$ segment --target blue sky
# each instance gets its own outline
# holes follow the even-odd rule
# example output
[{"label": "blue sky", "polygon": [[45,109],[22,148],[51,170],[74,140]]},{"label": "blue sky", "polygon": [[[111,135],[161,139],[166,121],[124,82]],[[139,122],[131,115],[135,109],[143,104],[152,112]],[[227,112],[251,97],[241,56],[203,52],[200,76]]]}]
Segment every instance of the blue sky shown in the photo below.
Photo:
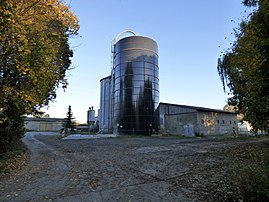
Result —
[{"label": "blue sky", "polygon": [[159,53],[160,81],[160,102],[189,105],[220,109],[225,105],[228,95],[224,93],[217,71],[217,60],[223,50],[229,47],[234,38],[232,33],[234,28],[238,25],[245,9],[239,0],[207,0],[203,1],[195,0],[182,1],[178,0],[87,0],[78,1],[73,0],[71,4],[71,9],[77,16],[80,22],[80,36],[70,40],[72,46],[74,50],[74,56],[72,60],[74,69],[68,72],[67,77],[69,85],[65,93],[60,88],[57,92],[57,98],[54,103],[50,103],[47,113],[52,117],[66,117],[67,107],[71,105],[74,116],[79,123],[86,123],[88,107],[93,106],[95,110],[99,107],[100,95],[100,79],[110,74],[111,48],[111,43],[115,36],[123,30],[130,29],[136,32],[140,35],[152,38],[158,43]]}]

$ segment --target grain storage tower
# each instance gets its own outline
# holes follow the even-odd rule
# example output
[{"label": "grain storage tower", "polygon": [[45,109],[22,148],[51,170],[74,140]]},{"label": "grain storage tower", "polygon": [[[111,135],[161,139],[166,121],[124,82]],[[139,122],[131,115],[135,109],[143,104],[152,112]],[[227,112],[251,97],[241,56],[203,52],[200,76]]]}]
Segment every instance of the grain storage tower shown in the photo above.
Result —
[{"label": "grain storage tower", "polygon": [[100,80],[101,87],[100,106],[100,115],[99,119],[100,123],[100,132],[106,133],[111,132],[118,134],[134,134],[149,135],[153,132],[159,130],[159,116],[157,110],[159,102],[159,77],[158,52],[157,43],[148,37],[138,36],[132,31],[128,30],[120,33],[114,40],[112,46],[112,56],[111,75]]},{"label": "grain storage tower", "polygon": [[159,102],[159,77],[158,54],[157,42],[147,37],[137,36],[133,31],[126,31],[133,33],[133,35],[119,39],[119,36],[124,34],[127,32],[123,32],[114,39],[113,52],[112,81],[112,111],[113,119],[112,124],[114,132],[121,134],[137,134],[150,135],[153,131],[157,131],[159,126],[159,117],[157,113],[157,109]]},{"label": "grain storage tower", "polygon": [[111,95],[112,91],[111,84],[111,75],[100,80],[100,104],[99,123],[99,130],[103,133],[111,133],[112,131],[112,113],[111,104],[112,100]]}]

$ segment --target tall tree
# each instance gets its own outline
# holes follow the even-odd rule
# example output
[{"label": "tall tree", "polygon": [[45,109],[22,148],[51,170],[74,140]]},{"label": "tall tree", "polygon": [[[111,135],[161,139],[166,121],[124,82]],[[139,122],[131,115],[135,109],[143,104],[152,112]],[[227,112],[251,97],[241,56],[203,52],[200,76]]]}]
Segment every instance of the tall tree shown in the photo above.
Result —
[{"label": "tall tree", "polygon": [[237,112],[244,114],[244,120],[249,121],[255,130],[261,130],[269,132],[269,0],[244,0],[243,3],[247,6],[256,6],[256,8],[250,15],[248,19],[242,21],[239,28],[236,32],[236,40],[231,49],[231,51],[227,51],[218,61],[218,71],[223,84],[225,90],[226,84],[233,96],[228,100],[231,105],[236,106]]},{"label": "tall tree", "polygon": [[1,0],[0,7],[0,103],[0,139],[0,150],[2,145],[9,144],[7,140],[14,139],[18,139],[22,134],[6,133],[13,127],[15,132],[18,128],[14,128],[14,121],[19,118],[21,123],[23,115],[35,112],[42,106],[47,104],[56,97],[56,89],[61,86],[65,89],[68,83],[65,77],[66,72],[70,66],[73,53],[69,46],[68,38],[77,34],[79,27],[77,19],[63,0]]}]

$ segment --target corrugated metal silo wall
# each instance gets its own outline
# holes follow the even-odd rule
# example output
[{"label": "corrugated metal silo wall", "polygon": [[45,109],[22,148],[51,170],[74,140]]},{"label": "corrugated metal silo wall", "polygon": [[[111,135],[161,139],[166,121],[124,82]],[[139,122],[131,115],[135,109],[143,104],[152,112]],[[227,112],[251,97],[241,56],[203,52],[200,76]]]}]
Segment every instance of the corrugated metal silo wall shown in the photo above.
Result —
[{"label": "corrugated metal silo wall", "polygon": [[99,124],[100,130],[101,130],[106,133],[111,132],[112,128],[111,123],[111,76],[101,79],[100,84],[100,111]]}]

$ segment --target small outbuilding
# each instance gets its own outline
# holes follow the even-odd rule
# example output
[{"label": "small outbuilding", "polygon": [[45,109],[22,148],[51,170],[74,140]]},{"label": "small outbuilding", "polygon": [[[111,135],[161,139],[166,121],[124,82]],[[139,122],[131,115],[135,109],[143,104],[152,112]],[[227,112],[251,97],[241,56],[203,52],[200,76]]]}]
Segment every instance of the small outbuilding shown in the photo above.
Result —
[{"label": "small outbuilding", "polygon": [[186,136],[205,135],[231,134],[238,134],[238,122],[236,113],[223,111],[221,110],[199,107],[193,106],[189,106],[176,104],[164,103],[159,103],[160,123],[160,132],[164,134],[182,135]]}]

